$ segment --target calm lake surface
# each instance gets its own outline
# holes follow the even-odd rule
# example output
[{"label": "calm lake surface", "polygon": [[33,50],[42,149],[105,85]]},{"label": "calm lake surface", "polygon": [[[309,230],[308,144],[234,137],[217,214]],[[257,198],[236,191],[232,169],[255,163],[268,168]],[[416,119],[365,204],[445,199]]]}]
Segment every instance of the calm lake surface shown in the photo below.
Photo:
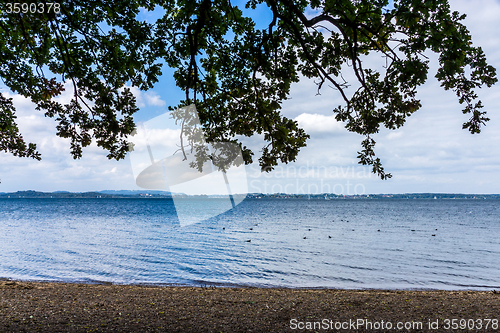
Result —
[{"label": "calm lake surface", "polygon": [[[159,284],[285,287],[370,288],[403,289],[500,289],[500,200],[406,200],[400,199],[368,200],[246,199],[234,209],[204,222],[182,227],[177,219],[173,202],[167,199],[0,199],[0,278],[28,280]],[[202,210],[207,201],[192,199],[193,210]]]}]

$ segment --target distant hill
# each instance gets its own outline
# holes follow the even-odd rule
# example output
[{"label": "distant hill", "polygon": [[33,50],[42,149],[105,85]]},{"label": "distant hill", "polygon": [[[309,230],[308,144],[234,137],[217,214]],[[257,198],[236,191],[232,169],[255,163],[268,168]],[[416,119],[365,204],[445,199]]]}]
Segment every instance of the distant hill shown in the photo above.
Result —
[{"label": "distant hill", "polygon": [[[65,191],[47,192],[41,192],[29,190],[27,191],[19,191],[11,193],[0,193],[0,198],[135,198],[171,198],[171,193],[162,191],[110,191],[88,192],[69,192]],[[148,193],[150,192],[156,192],[154,193]],[[123,192],[125,193],[118,193]]]},{"label": "distant hill", "polygon": [[96,192],[88,192],[80,193],[64,192],[60,191],[51,193],[49,192],[41,192],[29,190],[27,191],[19,191],[11,193],[0,193],[0,197],[16,198],[94,198],[99,197],[103,194]]}]

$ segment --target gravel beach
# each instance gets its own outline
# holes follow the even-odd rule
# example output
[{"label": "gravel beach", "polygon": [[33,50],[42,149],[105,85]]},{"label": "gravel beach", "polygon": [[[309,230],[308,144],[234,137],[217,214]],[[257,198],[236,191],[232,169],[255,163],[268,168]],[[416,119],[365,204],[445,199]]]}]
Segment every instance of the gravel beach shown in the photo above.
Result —
[{"label": "gravel beach", "polygon": [[388,331],[409,332],[459,332],[463,331],[500,332],[500,293],[495,291],[431,291],[365,290],[298,289],[195,287],[170,287],[154,286],[26,282],[3,280],[0,284],[0,332],[257,332],[384,332]]}]

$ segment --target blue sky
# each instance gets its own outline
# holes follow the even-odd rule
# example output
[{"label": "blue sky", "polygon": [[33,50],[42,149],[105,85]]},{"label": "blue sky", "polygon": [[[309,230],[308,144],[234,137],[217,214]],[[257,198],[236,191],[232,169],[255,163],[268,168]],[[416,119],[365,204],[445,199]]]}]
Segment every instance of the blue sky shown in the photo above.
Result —
[{"label": "blue sky", "polygon": [[[491,120],[479,135],[472,135],[461,129],[468,116],[461,113],[461,107],[452,91],[444,91],[433,77],[436,70],[436,56],[431,56],[429,81],[418,90],[423,108],[409,118],[405,126],[395,131],[383,130],[374,137],[377,142],[376,150],[387,171],[393,173],[393,178],[384,182],[371,173],[368,168],[358,165],[356,157],[363,138],[344,129],[341,123],[335,121],[332,111],[342,100],[334,90],[324,89],[321,96],[316,96],[316,85],[311,80],[303,79],[292,88],[291,98],[283,104],[283,111],[286,116],[297,120],[311,136],[307,147],[302,150],[296,163],[278,166],[273,173],[261,174],[256,164],[247,166],[248,192],[283,192],[304,193],[333,192],[339,194],[434,192],[473,193],[500,193],[500,113],[497,108],[500,103],[500,85],[478,91]],[[18,124],[26,141],[37,143],[43,159],[39,161],[19,158],[0,152],[0,192],[24,190],[51,191],[61,190],[74,191],[137,189],[129,158],[121,161],[107,160],[105,151],[93,145],[84,150],[83,159],[75,160],[70,156],[69,141],[55,136],[55,122],[36,112],[30,102],[3,89],[2,92],[13,98],[18,111]],[[451,0],[451,9],[468,14],[465,23],[471,32],[475,44],[483,47],[489,63],[500,70],[500,21],[500,1],[482,0],[475,1]],[[146,121],[165,112],[168,105],[176,105],[183,94],[175,85],[171,69],[164,68],[164,74],[155,88],[147,93],[134,90],[140,109],[135,118],[138,122]],[[257,137],[245,139],[246,144],[255,149],[257,156],[263,142]],[[366,62],[377,62],[377,58],[369,58]]]}]

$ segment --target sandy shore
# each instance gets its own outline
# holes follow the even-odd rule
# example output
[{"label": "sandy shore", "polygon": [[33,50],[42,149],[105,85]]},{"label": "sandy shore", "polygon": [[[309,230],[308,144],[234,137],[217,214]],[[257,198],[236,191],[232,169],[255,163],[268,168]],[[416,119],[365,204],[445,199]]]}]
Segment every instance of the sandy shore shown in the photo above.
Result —
[{"label": "sandy shore", "polygon": [[[460,320],[479,332],[500,332],[500,293],[472,291],[395,291],[373,290],[332,290],[229,288],[164,287],[20,282],[12,281],[0,281],[0,332],[239,332],[289,332],[293,331],[312,332],[318,331],[343,332],[460,332]],[[398,324],[405,325],[410,329],[396,330]],[[459,329],[452,329],[455,322]],[[390,324],[393,330],[387,329]]]}]

